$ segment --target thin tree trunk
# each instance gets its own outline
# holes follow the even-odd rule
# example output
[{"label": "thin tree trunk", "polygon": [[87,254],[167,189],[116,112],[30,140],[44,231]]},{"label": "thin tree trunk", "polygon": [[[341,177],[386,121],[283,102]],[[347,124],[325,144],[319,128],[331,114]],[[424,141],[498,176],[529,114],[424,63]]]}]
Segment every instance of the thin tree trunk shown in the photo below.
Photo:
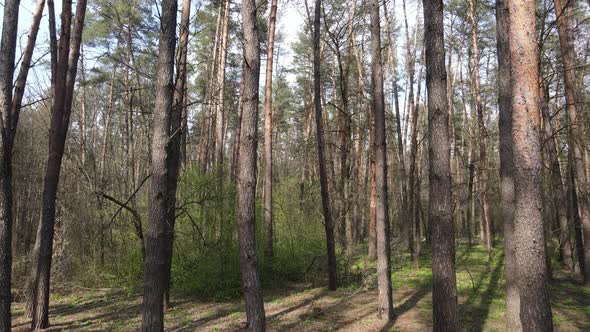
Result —
[{"label": "thin tree trunk", "polygon": [[481,95],[479,69],[479,58],[478,35],[475,8],[475,0],[470,0],[470,17],[472,25],[473,60],[474,65],[473,69],[474,73],[474,83],[477,115],[477,119],[479,134],[479,183],[480,197],[483,207],[483,218],[485,230],[485,243],[487,247],[489,257],[491,257],[492,239],[491,232],[490,208],[487,193],[487,189],[488,165],[486,153],[486,144],[487,134],[484,121],[483,106]]},{"label": "thin tree trunk", "polygon": [[[455,128],[456,126],[454,101],[456,80],[457,76],[457,71],[453,71],[452,62],[453,38],[452,33],[449,37],[449,53],[447,65],[447,74],[452,77],[448,82],[448,89],[447,96],[449,108],[449,123],[451,152],[451,170],[453,185],[454,188],[459,188],[459,186],[462,182],[462,170],[460,167],[460,151]],[[464,226],[461,219],[461,200],[460,198],[461,190],[455,190],[453,193],[453,204],[455,213],[454,222]],[[462,57],[467,24],[464,23],[463,26],[457,54],[457,62],[456,67],[461,68],[462,66]],[[465,229],[461,229],[461,232],[464,233]],[[459,235],[459,231],[457,231],[457,235]]]},{"label": "thin tree trunk", "polygon": [[62,28],[55,83],[54,98],[51,113],[48,156],[44,184],[42,215],[38,234],[40,238],[34,271],[36,272],[33,296],[33,306],[32,329],[48,328],[49,324],[48,315],[49,305],[50,277],[53,241],[55,225],[56,202],[62,161],[72,107],[74,86],[76,78],[79,55],[87,1],[81,0],[77,3],[73,35],[70,46],[71,23],[71,1],[65,1],[62,7]]},{"label": "thin tree trunk", "polygon": [[225,118],[224,105],[225,68],[226,63],[229,26],[230,8],[230,0],[225,0],[224,5],[224,10],[220,50],[220,55],[219,66],[217,74],[217,94],[215,106],[216,108],[216,131],[215,160],[220,176],[221,180],[223,176],[224,139],[224,116]]},{"label": "thin tree trunk", "polygon": [[523,328],[532,331],[553,331],[553,326],[549,297],[546,289],[547,275],[542,208],[541,168],[542,164],[541,159],[540,136],[541,116],[538,106],[538,50],[535,26],[535,0],[510,0],[508,4],[510,16],[509,43],[512,80],[512,132],[513,146],[515,202],[514,225],[514,233],[517,273],[520,298],[520,317]]},{"label": "thin tree trunk", "polygon": [[[578,117],[577,101],[575,93],[575,63],[574,40],[571,9],[573,2],[567,1],[563,5],[562,0],[554,0],[556,13],[561,52],[561,58],[564,70],[565,93],[569,134],[569,141],[570,147],[573,151],[573,170],[577,199],[578,208],[584,239],[590,239],[590,213],[589,188],[584,159],[585,143],[584,128],[584,124]],[[584,279],[585,284],[590,284],[590,241],[584,240],[584,265],[580,270]]]},{"label": "thin tree trunk", "polygon": [[374,262],[377,258],[377,244],[376,221],[376,186],[375,157],[373,148],[375,144],[375,134],[373,110],[371,108],[371,116],[369,117],[370,135],[369,143],[370,149],[368,177],[369,175],[369,211],[368,234],[368,259]]},{"label": "thin tree trunk", "polygon": [[22,56],[22,59],[18,75],[14,84],[14,93],[12,105],[12,112],[11,135],[13,139],[16,135],[16,130],[18,122],[27,80],[29,70],[31,66],[32,57],[35,46],[45,4],[45,0],[38,0],[33,13],[32,22],[29,31],[28,40]]},{"label": "thin tree trunk", "polygon": [[386,1],[384,0],[383,3],[386,27],[386,32],[388,44],[388,58],[390,66],[392,80],[395,110],[395,115],[397,139],[397,143],[398,147],[397,152],[398,156],[400,180],[400,195],[401,199],[400,214],[400,229],[403,233],[405,223],[407,223],[408,201],[408,189],[406,181],[406,174],[404,152],[404,148],[402,136],[398,88],[397,65],[391,30],[390,26],[391,24]]},{"label": "thin tree trunk", "polygon": [[512,94],[510,64],[509,35],[510,19],[507,0],[496,0],[496,22],[498,69],[497,75],[498,85],[499,127],[500,173],[500,191],[501,199],[500,206],[504,235],[505,268],[506,288],[506,307],[505,322],[507,331],[518,331],[522,329],[519,316],[520,306],[520,300],[517,279],[517,272],[514,237],[514,210],[515,198],[514,175],[512,128],[512,111],[511,100]]},{"label": "thin tree trunk", "polygon": [[429,216],[431,233],[432,253],[433,291],[433,327],[435,331],[457,331],[459,327],[457,309],[457,294],[455,268],[455,238],[452,205],[452,187],[450,167],[449,124],[445,62],[443,12],[443,0],[424,0],[425,28],[424,32],[426,49],[426,81],[428,96],[429,164]]},{"label": "thin tree trunk", "polygon": [[11,291],[12,247],[12,225],[13,221],[12,186],[12,127],[13,119],[12,90],[14,73],[16,41],[18,30],[19,0],[5,0],[4,5],[4,11],[0,49],[0,101],[1,105],[0,144],[0,330],[11,331],[11,302],[12,298]]},{"label": "thin tree trunk", "polygon": [[[415,112],[414,91],[414,83],[416,50],[412,51],[410,41],[406,5],[406,0],[402,1],[403,6],[405,30],[407,66],[408,76],[408,83],[407,108],[406,117],[410,117],[410,122],[406,121],[406,132],[411,125],[413,126],[410,130],[410,137],[413,137],[414,127],[417,126],[417,113]],[[402,221],[402,228],[403,230],[402,241],[409,248],[412,259],[414,255],[413,230],[414,225],[413,216],[414,197],[413,192],[414,183],[412,183],[412,159],[410,156],[410,164],[408,190],[408,199],[406,215],[407,220]],[[414,147],[410,141],[410,154],[414,151]],[[405,132],[402,138],[406,138]]]},{"label": "thin tree trunk", "polygon": [[[11,146],[12,146],[15,137],[24,94],[29,70],[31,66],[31,62],[37,36],[39,29],[45,2],[44,0],[38,0],[33,15],[33,19],[30,27],[27,45],[23,54],[20,68],[14,87],[14,94],[12,102],[11,121],[10,131],[8,132]],[[30,316],[32,310],[31,305],[32,304],[30,292],[27,297],[27,303],[25,313],[26,316]],[[54,61],[52,52],[52,64],[53,66]],[[52,80],[54,74],[52,66]],[[11,167],[11,161],[7,164]],[[52,40],[51,47],[54,45]]]},{"label": "thin tree trunk", "polygon": [[569,270],[573,271],[574,266],[573,262],[573,258],[570,227],[568,223],[566,201],[567,201],[563,183],[559,158],[556,141],[556,136],[551,122],[551,118],[547,101],[549,92],[547,88],[541,88],[540,92],[541,96],[541,111],[543,119],[544,139],[551,172],[552,197],[556,211],[555,215],[559,226],[559,230],[558,234],[560,255],[563,266]]},{"label": "thin tree trunk", "polygon": [[257,131],[259,92],[260,48],[258,33],[256,4],[254,0],[243,0],[241,9],[243,37],[242,90],[240,94],[243,109],[239,150],[238,169],[238,207],[237,216],[241,280],[245,298],[248,329],[254,331],[265,331],[265,313],[258,270],[258,263],[256,249],[256,235],[255,230],[256,204],[255,200],[257,167]]},{"label": "thin tree trunk", "polygon": [[187,129],[182,126],[183,116],[183,111],[186,100],[187,60],[191,0],[183,0],[179,36],[180,34],[177,57],[176,78],[171,116],[170,125],[170,140],[169,157],[167,166],[169,191],[168,190],[169,204],[167,211],[168,215],[168,224],[171,230],[167,235],[166,242],[166,251],[169,255],[166,262],[164,301],[164,309],[170,308],[170,298],[171,276],[174,236],[174,228],[176,216],[176,194],[181,162],[181,155],[182,133]]},{"label": "thin tree trunk", "polygon": [[[567,177],[568,183],[567,193],[568,195],[568,218],[570,219],[570,223],[573,225],[575,240],[575,250],[579,269],[583,268],[584,262],[584,249],[582,232],[580,219],[578,211],[577,198],[576,193],[575,182],[572,167],[568,167]],[[569,165],[572,165],[572,151],[570,150],[568,154],[568,159]]]},{"label": "thin tree trunk", "polygon": [[[238,173],[237,167],[239,156],[239,145],[241,133],[241,126],[243,110],[241,100],[239,100],[238,105],[238,113],[237,124],[235,129],[234,138],[234,149],[232,155],[231,176],[231,180],[234,181],[237,177],[237,171]],[[240,91],[242,91],[242,85],[240,81]]]},{"label": "thin tree trunk", "polygon": [[265,240],[264,253],[267,258],[273,258],[273,211],[272,184],[273,180],[272,151],[272,135],[273,131],[272,122],[272,82],[273,66],[274,44],[275,31],[277,7],[277,0],[272,0],[269,20],[268,41],[265,90],[265,102],[264,139],[265,149],[264,188],[264,212]]},{"label": "thin tree trunk", "polygon": [[324,153],[324,138],[321,99],[321,87],[320,64],[321,60],[320,51],[320,28],[321,0],[315,0],[314,19],[313,25],[314,29],[313,35],[314,87],[314,104],[316,128],[319,169],[320,182],[326,240],[328,264],[328,274],[329,278],[328,287],[331,290],[336,290],[337,286],[337,273],[334,233],[334,226],[331,213],[328,186],[328,182]]},{"label": "thin tree trunk", "polygon": [[375,139],[374,143],[375,165],[376,211],[377,255],[378,307],[378,317],[388,321],[394,319],[391,282],[391,259],[390,228],[387,183],[387,161],[385,117],[383,86],[383,69],[381,57],[380,14],[378,0],[371,0],[370,4],[371,28],[371,65],[372,71],[371,75],[373,95],[372,102],[372,107],[374,115]]},{"label": "thin tree trunk", "polygon": [[212,51],[211,66],[209,75],[210,79],[207,91],[206,102],[207,109],[204,114],[206,125],[201,131],[201,138],[202,140],[200,154],[200,164],[201,172],[205,173],[208,167],[210,152],[210,147],[212,142],[211,135],[213,124],[213,111],[215,103],[215,95],[214,93],[217,74],[217,66],[219,63],[217,56],[220,36],[219,37],[222,15],[222,7],[219,6],[217,17],[216,28],[214,36]]},{"label": "thin tree trunk", "polygon": [[420,254],[420,234],[419,220],[416,213],[418,205],[420,204],[420,194],[418,189],[419,173],[417,170],[419,161],[418,154],[418,135],[419,113],[419,106],[422,82],[423,65],[425,52],[423,46],[421,53],[419,64],[418,76],[417,101],[410,109],[412,114],[411,115],[412,129],[410,135],[410,157],[409,180],[409,211],[408,216],[411,223],[411,240],[410,242],[412,246],[410,251],[413,261],[417,266]]},{"label": "thin tree trunk", "polygon": [[344,240],[347,260],[347,269],[352,257],[353,241],[353,228],[351,222],[351,206],[350,195],[351,177],[349,160],[350,152],[351,126],[351,120],[349,110],[349,82],[353,48],[351,45],[354,43],[354,20],[356,4],[353,0],[350,10],[350,18],[348,24],[348,47],[346,53],[344,66],[342,65],[340,49],[337,49],[337,56],[340,76],[339,85],[342,109],[338,110],[340,121],[339,125],[340,155],[340,187],[339,185],[341,200],[341,220],[344,225],[345,241]]},{"label": "thin tree trunk", "polygon": [[151,198],[145,250],[146,254],[144,266],[144,287],[141,331],[163,331],[164,325],[164,294],[167,289],[167,274],[168,260],[172,254],[169,240],[173,235],[173,225],[169,225],[170,203],[174,200],[170,196],[170,171],[169,167],[171,131],[172,117],[173,109],[174,81],[173,82],[176,37],[177,0],[162,0],[161,7],[160,32],[158,56],[158,79],[156,83],[156,96],[153,126],[151,165]]}]

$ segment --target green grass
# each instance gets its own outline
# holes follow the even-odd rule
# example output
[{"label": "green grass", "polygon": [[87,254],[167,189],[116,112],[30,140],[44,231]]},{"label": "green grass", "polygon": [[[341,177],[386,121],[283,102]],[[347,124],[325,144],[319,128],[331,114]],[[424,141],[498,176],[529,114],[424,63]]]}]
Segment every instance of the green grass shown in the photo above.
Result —
[{"label": "green grass", "polygon": [[[504,256],[502,247],[495,247],[490,260],[484,247],[477,245],[469,246],[460,243],[456,251],[456,273],[459,313],[462,329],[468,331],[504,331],[505,293]],[[69,294],[52,294],[51,302],[52,306],[51,321],[56,324],[67,324],[68,328],[76,330],[92,329],[120,331],[137,327],[140,321],[139,310],[141,301],[137,294],[130,295],[124,291],[111,292],[97,291],[79,291]],[[395,256],[392,267],[392,283],[397,314],[413,311],[412,318],[421,326],[431,326],[432,316],[431,286],[432,282],[431,261],[428,248],[424,248],[423,255],[416,264],[407,256]],[[351,282],[343,284],[339,291],[334,293],[315,288],[308,284],[291,284],[292,287],[284,287],[279,283],[265,283],[266,304],[284,307],[296,306],[304,297],[305,292],[317,292],[318,301],[347,300],[346,295],[375,287],[376,263],[368,261],[363,253],[366,249],[361,247],[357,256],[349,269]],[[590,331],[590,289],[575,281],[576,276],[555,270],[557,278],[547,286],[551,297],[554,323],[559,330],[578,331]],[[214,300],[210,293],[204,299],[200,293],[187,297],[178,293],[172,296],[182,298],[183,304],[167,313],[167,323],[176,326],[189,325],[196,320],[218,320],[226,322],[223,326],[212,325],[210,330],[224,330],[238,328],[244,316],[243,306],[238,298]],[[298,319],[293,327],[303,328],[307,326],[314,327],[320,320],[325,328],[337,323],[329,320],[329,315],[317,317],[313,315],[304,320]],[[13,306],[13,313],[22,320],[23,307]],[[325,270],[313,271],[320,278],[325,276]],[[278,264],[273,268],[281,268],[283,264]],[[325,285],[325,280],[321,280],[321,286]]]},{"label": "green grass", "polygon": [[[505,297],[504,252],[501,246],[495,247],[492,252],[492,260],[488,259],[488,253],[484,246],[478,245],[469,246],[461,243],[456,249],[456,275],[461,323],[464,330],[473,331],[498,331],[504,329]],[[567,278],[562,278],[552,281],[548,286],[551,297],[553,311],[554,323],[557,327],[569,330],[590,330],[590,288],[576,282],[571,282],[571,276],[567,274]],[[415,266],[409,258],[393,264],[392,279],[394,294],[396,289],[412,288],[418,290],[422,289],[430,292],[432,278],[430,257],[425,256],[419,259],[419,266]],[[432,306],[429,293],[426,300],[418,302],[416,306],[420,311],[419,316],[425,319],[431,319]]]}]

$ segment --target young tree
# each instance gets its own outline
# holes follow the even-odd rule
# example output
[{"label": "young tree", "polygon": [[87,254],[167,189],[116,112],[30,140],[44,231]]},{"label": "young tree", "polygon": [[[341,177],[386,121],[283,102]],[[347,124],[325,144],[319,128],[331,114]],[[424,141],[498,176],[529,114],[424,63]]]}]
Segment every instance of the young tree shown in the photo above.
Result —
[{"label": "young tree", "polygon": [[515,252],[514,233],[514,173],[512,127],[511,84],[509,38],[509,21],[508,0],[496,0],[496,22],[498,69],[497,77],[499,116],[499,139],[500,161],[500,192],[501,198],[500,207],[504,233],[504,237],[506,292],[506,307],[505,322],[507,331],[517,331],[521,330],[519,314],[519,294],[516,275],[517,271]]},{"label": "young tree", "polygon": [[11,299],[12,237],[13,210],[12,201],[12,143],[13,139],[12,130],[13,117],[12,110],[12,93],[15,59],[16,40],[18,29],[19,0],[6,0],[4,4],[4,11],[0,49],[0,110],[1,114],[0,133],[0,330],[9,331],[11,327]]},{"label": "young tree", "polygon": [[242,78],[240,95],[242,108],[242,117],[240,134],[237,184],[238,188],[237,216],[241,281],[245,299],[248,329],[254,331],[265,331],[265,314],[260,281],[258,271],[258,262],[256,248],[255,217],[256,200],[257,146],[257,134],[259,91],[260,54],[260,45],[257,22],[257,8],[254,0],[243,0],[241,8],[243,40],[243,51]]},{"label": "young tree", "polygon": [[394,319],[393,309],[391,279],[391,263],[390,230],[387,183],[387,160],[383,82],[383,68],[381,58],[380,13],[378,0],[371,0],[370,4],[371,30],[371,39],[372,73],[371,77],[373,94],[372,99],[372,108],[374,116],[375,136],[374,148],[375,162],[376,211],[378,289],[379,293],[378,298],[378,316],[388,321]]},{"label": "young tree", "polygon": [[151,199],[145,248],[146,256],[144,264],[144,287],[142,315],[142,331],[163,331],[164,325],[164,314],[163,310],[164,294],[167,288],[167,264],[172,254],[169,240],[173,235],[173,226],[169,222],[169,210],[171,206],[170,187],[170,171],[169,166],[173,105],[174,83],[173,79],[176,39],[177,0],[161,0],[160,32],[158,58],[155,107],[154,111],[151,159]]},{"label": "young tree", "polygon": [[35,252],[34,271],[34,284],[32,300],[32,329],[48,328],[49,324],[48,312],[49,308],[50,278],[55,227],[56,202],[63,156],[72,108],[75,81],[77,76],[77,69],[86,10],[87,0],[79,0],[76,7],[75,19],[73,33],[71,29],[72,18],[71,1],[64,1],[62,8],[62,20],[57,67],[55,72],[53,98],[50,120],[49,137],[49,145],[46,169],[45,173],[41,220],[39,224]]},{"label": "young tree", "polygon": [[[576,100],[576,87],[574,40],[573,24],[571,14],[574,2],[570,1],[554,0],[557,19],[557,23],[561,53],[561,60],[563,67],[563,73],[565,85],[565,92],[569,138],[569,143],[573,153],[573,165],[571,165],[575,184],[579,217],[581,221],[583,231],[584,239],[590,239],[590,204],[589,197],[590,191],[585,167],[584,154],[586,147],[584,133],[584,124],[578,116],[578,100]],[[580,267],[585,283],[590,285],[590,241],[584,241],[584,266]]]},{"label": "young tree", "polygon": [[277,10],[277,0],[272,0],[269,21],[266,71],[265,94],[265,112],[264,133],[265,155],[264,184],[264,214],[265,236],[265,244],[264,253],[267,258],[273,257],[273,221],[272,184],[273,180],[272,159],[272,138],[273,134],[272,117],[272,99],[273,97],[272,86],[274,44],[275,30]]},{"label": "young tree", "polygon": [[453,218],[452,191],[451,183],[449,133],[449,116],[447,100],[447,82],[445,66],[445,59],[443,13],[443,0],[425,0],[423,5],[424,9],[425,24],[426,66],[426,83],[428,95],[429,167],[429,216],[431,227],[433,291],[433,327],[435,331],[455,331],[459,329],[457,307],[457,294],[455,268],[455,230]]},{"label": "young tree", "polygon": [[314,104],[318,154],[320,183],[326,240],[328,263],[328,273],[329,279],[328,288],[335,291],[337,287],[337,273],[334,233],[334,226],[331,213],[328,187],[328,183],[324,152],[324,140],[321,98],[321,79],[320,64],[321,60],[320,51],[320,28],[321,0],[315,0],[314,18],[313,25],[313,68],[314,90]]},{"label": "young tree", "polygon": [[520,317],[523,328],[533,331],[552,331],[553,327],[550,303],[546,288],[547,276],[542,208],[541,170],[542,166],[541,157],[540,136],[541,116],[538,105],[539,96],[538,81],[538,49],[536,37],[535,0],[510,0],[508,4],[509,14],[509,43],[512,84],[512,137],[513,143],[515,212],[514,213],[514,235],[518,282],[520,298]]}]

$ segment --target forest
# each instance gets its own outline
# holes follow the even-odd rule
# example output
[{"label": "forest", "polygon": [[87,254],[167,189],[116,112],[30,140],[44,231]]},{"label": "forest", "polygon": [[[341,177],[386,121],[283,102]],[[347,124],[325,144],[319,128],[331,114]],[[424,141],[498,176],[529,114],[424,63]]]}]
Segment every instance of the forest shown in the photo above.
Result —
[{"label": "forest", "polygon": [[590,0],[1,0],[0,85],[0,331],[590,331]]}]

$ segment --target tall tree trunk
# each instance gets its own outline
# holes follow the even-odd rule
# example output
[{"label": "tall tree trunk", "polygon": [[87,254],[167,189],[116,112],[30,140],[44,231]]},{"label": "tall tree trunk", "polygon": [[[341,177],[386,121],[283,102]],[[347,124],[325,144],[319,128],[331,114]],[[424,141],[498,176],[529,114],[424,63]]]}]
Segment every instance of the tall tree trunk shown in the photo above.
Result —
[{"label": "tall tree trunk", "polygon": [[199,159],[200,159],[200,164],[201,172],[204,173],[208,168],[210,153],[210,148],[212,141],[211,133],[213,126],[213,114],[216,97],[214,91],[216,88],[218,64],[219,64],[218,55],[221,21],[222,23],[222,6],[219,6],[218,10],[215,34],[213,39],[211,65],[209,74],[210,79],[207,91],[206,100],[206,105],[207,109],[203,112],[206,124],[201,130],[201,138],[202,140]]},{"label": "tall tree trunk", "polygon": [[481,95],[479,69],[479,57],[478,36],[476,16],[475,0],[470,0],[470,17],[472,25],[473,60],[474,82],[477,116],[477,120],[479,135],[479,183],[480,197],[483,207],[483,218],[485,230],[485,243],[487,247],[489,257],[491,257],[492,238],[491,231],[490,208],[487,193],[488,161],[487,163],[486,147],[487,131],[486,133],[483,105]]},{"label": "tall tree trunk", "polygon": [[[415,60],[416,54],[416,50],[412,51],[409,33],[406,4],[406,0],[402,1],[403,6],[406,44],[406,57],[408,76],[408,86],[407,105],[406,117],[411,117],[410,122],[406,121],[406,131],[407,131],[411,123],[412,127],[410,135],[411,138],[415,126],[417,126],[417,113],[415,112],[414,91]],[[413,193],[408,193],[408,199],[406,215],[406,220],[402,221],[402,241],[409,249],[412,257],[414,256],[413,229],[414,225],[413,216],[413,208],[414,200]],[[414,183],[409,179],[408,187],[408,191],[413,191]],[[412,145],[409,151],[413,151],[414,147]],[[402,138],[406,139],[406,134],[405,132]],[[410,170],[412,167],[412,162],[410,159]],[[409,177],[411,179],[411,169]]]},{"label": "tall tree trunk", "polygon": [[401,203],[400,210],[400,230],[403,235],[404,223],[407,223],[408,207],[408,189],[406,181],[406,173],[405,166],[404,149],[401,126],[398,85],[397,66],[394,47],[390,25],[391,23],[387,7],[387,2],[384,0],[383,3],[386,27],[386,32],[388,44],[388,60],[390,66],[393,89],[394,101],[396,131],[397,135],[397,154],[399,166],[400,186],[400,198]]},{"label": "tall tree trunk", "polygon": [[[568,123],[570,149],[573,149],[573,170],[577,199],[578,210],[583,231],[584,239],[590,239],[590,214],[589,189],[584,160],[584,152],[586,148],[583,122],[578,119],[577,101],[575,93],[575,60],[572,9],[573,2],[567,0],[564,5],[561,0],[554,0],[556,13],[561,53],[561,58],[564,72],[565,92]],[[586,240],[584,243],[584,265],[580,270],[584,278],[585,284],[590,284],[590,241]]]},{"label": "tall tree trunk", "polygon": [[18,122],[26,85],[29,70],[31,67],[31,63],[33,54],[45,4],[45,0],[38,0],[35,7],[26,46],[22,56],[22,59],[18,75],[14,84],[14,93],[12,105],[12,113],[11,134],[12,140],[16,135],[16,130]]},{"label": "tall tree trunk", "polygon": [[560,255],[563,266],[569,270],[573,270],[574,266],[573,261],[572,246],[570,233],[570,228],[567,215],[567,207],[565,203],[567,200],[563,183],[559,158],[555,134],[551,120],[548,103],[547,104],[549,91],[548,88],[541,88],[540,92],[541,96],[541,111],[543,120],[544,138],[546,145],[547,156],[549,160],[548,162],[550,166],[553,204],[556,210],[555,215],[559,226],[559,230],[558,234]]},{"label": "tall tree trunk", "polygon": [[167,274],[168,260],[172,254],[169,242],[173,235],[173,225],[169,225],[170,205],[173,200],[170,196],[170,171],[169,167],[171,131],[172,120],[174,87],[174,61],[175,57],[177,0],[162,0],[161,5],[160,34],[158,56],[158,79],[156,83],[156,97],[153,124],[151,167],[151,191],[149,219],[145,248],[146,254],[144,265],[144,287],[142,315],[142,331],[163,331],[164,323],[164,294],[167,288]]},{"label": "tall tree trunk", "polygon": [[336,290],[337,286],[337,273],[334,233],[334,226],[331,213],[328,186],[328,182],[324,152],[324,140],[321,98],[321,81],[320,64],[321,60],[320,51],[320,26],[321,0],[315,0],[314,19],[313,25],[314,29],[313,36],[313,66],[314,88],[314,104],[316,128],[318,157],[319,165],[319,172],[325,231],[328,262],[328,275],[329,279],[328,286],[329,290]]},{"label": "tall tree trunk", "polygon": [[42,214],[38,233],[39,239],[34,270],[35,274],[34,278],[32,328],[37,329],[47,328],[49,324],[48,318],[51,268],[53,240],[55,227],[56,202],[62,161],[72,107],[73,95],[77,72],[77,68],[80,52],[81,40],[84,23],[87,0],[81,0],[77,3],[73,33],[71,37],[71,1],[67,0],[62,4],[62,23],[58,58],[50,123],[48,156],[44,182],[44,188],[42,205]]},{"label": "tall tree trunk", "polygon": [[272,135],[273,131],[272,122],[272,86],[274,43],[276,19],[277,7],[277,0],[272,0],[269,20],[268,41],[265,90],[265,106],[264,138],[265,150],[264,189],[264,212],[265,240],[264,253],[267,258],[273,258],[273,221],[272,184],[273,180],[272,159]]},{"label": "tall tree trunk", "polygon": [[369,141],[370,150],[368,175],[369,179],[369,211],[368,234],[368,259],[372,261],[377,260],[377,244],[376,221],[376,202],[377,198],[376,189],[376,177],[374,148],[375,142],[374,112],[371,108],[371,113],[370,120],[368,124],[370,126]]},{"label": "tall tree trunk", "polygon": [[377,253],[377,277],[379,294],[378,299],[378,317],[388,321],[394,318],[393,309],[391,279],[391,249],[387,181],[387,160],[383,82],[383,69],[381,57],[380,14],[378,0],[371,0],[370,4],[371,30],[371,77],[373,94],[372,107],[374,115],[375,139],[374,143],[375,167],[376,207]]},{"label": "tall tree trunk", "polygon": [[254,331],[265,331],[265,315],[261,287],[258,272],[258,263],[256,249],[255,216],[255,204],[257,165],[257,131],[259,92],[260,48],[257,21],[257,12],[255,0],[244,0],[241,7],[243,39],[242,90],[240,96],[243,109],[239,150],[238,169],[238,207],[237,216],[241,280],[245,298],[248,329]]},{"label": "tall tree trunk", "polygon": [[[240,99],[238,102],[238,114],[237,123],[234,134],[234,144],[233,142],[234,149],[232,153],[232,157],[231,174],[231,180],[233,181],[237,178],[237,174],[238,170],[237,170],[239,155],[239,145],[241,133],[241,126],[243,110]],[[240,81],[240,91],[242,91],[242,84]]]},{"label": "tall tree trunk", "polygon": [[[567,173],[568,189],[567,187],[568,207],[568,218],[570,219],[570,223],[573,225],[575,240],[575,250],[578,266],[579,268],[583,267],[584,263],[584,249],[582,232],[580,218],[578,211],[577,198],[574,177],[572,167],[568,167]],[[568,154],[568,161],[569,165],[572,165],[573,154],[571,149]]]},{"label": "tall tree trunk", "polygon": [[215,117],[216,119],[215,160],[220,176],[221,180],[223,176],[224,143],[225,134],[224,127],[224,116],[225,118],[224,103],[225,70],[226,64],[229,27],[230,9],[230,0],[225,0],[220,50],[219,68],[217,74],[217,94],[215,106],[216,106],[216,113]]},{"label": "tall tree trunk", "polygon": [[4,4],[4,9],[1,40],[0,45],[0,95],[1,110],[0,139],[0,330],[9,331],[11,327],[11,298],[12,238],[13,209],[12,198],[12,125],[13,121],[12,104],[12,94],[15,60],[16,41],[18,30],[18,17],[20,0],[6,0]]},{"label": "tall tree trunk", "polygon": [[418,77],[418,85],[416,99],[416,103],[412,102],[413,106],[410,108],[411,114],[412,129],[410,135],[410,157],[409,180],[409,208],[408,219],[411,224],[411,246],[410,250],[413,261],[417,266],[420,254],[420,224],[417,212],[420,204],[420,194],[418,185],[419,179],[418,164],[419,160],[418,155],[418,139],[419,111],[419,106],[422,82],[423,65],[425,52],[423,46],[422,48],[419,64]]},{"label": "tall tree trunk", "polygon": [[534,331],[553,331],[553,326],[549,297],[546,289],[547,275],[542,209],[541,166],[542,168],[540,141],[541,116],[538,106],[538,50],[535,26],[535,0],[509,0],[508,5],[510,15],[509,44],[512,80],[512,128],[514,171],[515,205],[514,222],[514,233],[517,273],[520,298],[520,316],[523,329]]},{"label": "tall tree trunk", "polygon": [[424,8],[425,26],[424,30],[426,50],[426,81],[428,96],[429,164],[429,216],[431,233],[432,253],[433,291],[433,327],[435,331],[454,331],[459,330],[457,310],[457,294],[455,268],[455,236],[452,206],[452,188],[450,168],[449,125],[449,115],[447,102],[447,84],[445,66],[444,32],[443,17],[443,0],[424,0]]},{"label": "tall tree trunk", "polygon": [[169,178],[168,183],[169,187],[168,192],[169,197],[168,216],[168,222],[171,232],[167,234],[166,243],[166,251],[169,255],[166,262],[165,280],[164,303],[165,308],[170,308],[170,302],[171,272],[172,263],[174,235],[174,228],[176,216],[176,194],[181,162],[181,150],[182,138],[183,132],[187,129],[182,125],[183,119],[183,111],[186,104],[187,57],[188,47],[191,0],[183,0],[179,36],[180,36],[179,43],[177,50],[176,77],[172,109],[170,124],[170,140],[169,157],[167,166],[167,170]]},{"label": "tall tree trunk", "polygon": [[[39,0],[36,4],[31,25],[29,30],[29,34],[27,44],[22,56],[22,60],[17,78],[14,85],[14,93],[11,107],[11,111],[6,113],[9,118],[3,121],[10,119],[10,127],[7,132],[11,150],[16,136],[16,132],[28,75],[39,29],[45,2],[44,0]],[[27,303],[25,313],[26,316],[31,316],[31,305],[32,304],[30,291],[27,291]],[[50,42],[51,54],[51,77],[54,78],[54,70],[53,65],[55,61],[53,52],[55,39]],[[11,169],[11,156],[12,152],[10,152],[9,159],[3,159],[3,165]],[[51,17],[52,9],[49,10]],[[8,61],[12,61],[7,57]],[[4,53],[1,54],[4,58]],[[12,181],[10,179],[5,181]],[[12,185],[10,182],[10,189]]]},{"label": "tall tree trunk", "polygon": [[[54,99],[57,73],[58,51],[55,14],[54,4],[53,0],[47,0],[48,14],[48,23],[50,51],[50,95]],[[25,309],[25,316],[28,318],[32,318],[33,314],[35,286],[37,275],[37,265],[35,263],[38,259],[41,237],[39,233],[41,232],[41,227],[38,227],[36,234],[32,255],[32,267],[28,282],[29,284],[29,288],[26,300]]]},{"label": "tall tree trunk", "polygon": [[340,121],[339,125],[340,169],[340,184],[339,188],[340,192],[341,209],[340,213],[341,217],[341,223],[344,227],[345,239],[345,250],[347,261],[347,269],[352,257],[353,242],[352,233],[353,227],[351,223],[351,205],[350,196],[351,176],[349,160],[351,146],[350,142],[351,138],[351,119],[349,111],[349,82],[353,48],[352,46],[354,35],[354,17],[357,3],[353,2],[350,8],[350,16],[348,24],[348,47],[346,51],[345,61],[343,66],[339,47],[337,50],[337,55],[340,78],[339,83],[339,87],[342,109],[338,110],[339,117]]},{"label": "tall tree trunk", "polygon": [[508,0],[496,0],[496,29],[498,66],[497,79],[499,115],[499,139],[500,161],[500,191],[501,199],[500,206],[504,235],[505,268],[506,288],[506,307],[505,322],[507,331],[518,331],[522,329],[519,316],[520,307],[515,250],[514,235],[514,208],[515,200],[513,148],[512,131],[511,81],[509,40],[510,14],[508,10]]},{"label": "tall tree trunk", "polygon": [[[457,134],[455,128],[456,126],[454,102],[456,80],[458,71],[453,71],[452,63],[453,41],[453,37],[452,33],[449,37],[449,53],[447,65],[447,74],[452,77],[448,82],[448,89],[447,96],[449,108],[449,123],[451,152],[451,163],[452,185],[459,190],[453,191],[453,204],[455,212],[454,221],[463,226],[461,233],[465,234],[466,225],[462,223],[461,210],[461,196],[460,184],[462,184],[463,178],[463,173],[460,164],[460,149],[457,138]],[[467,24],[463,23],[463,27],[457,53],[457,60],[456,67],[461,68],[462,66],[462,57]],[[456,230],[458,235],[460,234],[458,230]]]}]

